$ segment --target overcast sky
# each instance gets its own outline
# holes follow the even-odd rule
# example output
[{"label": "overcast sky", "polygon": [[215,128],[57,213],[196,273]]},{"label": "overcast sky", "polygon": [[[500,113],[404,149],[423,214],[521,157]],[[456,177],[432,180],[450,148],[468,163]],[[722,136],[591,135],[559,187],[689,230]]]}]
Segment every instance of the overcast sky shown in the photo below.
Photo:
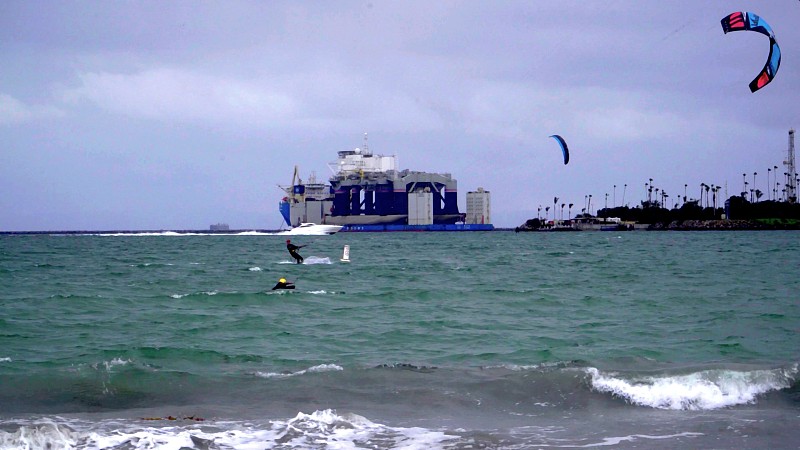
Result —
[{"label": "overcast sky", "polygon": [[[767,169],[777,165],[782,175],[790,128],[800,127],[800,78],[799,74],[800,4],[797,0],[441,1],[4,1],[0,2],[0,230],[207,229],[211,223],[225,222],[235,229],[277,229],[283,222],[276,206],[283,194],[276,185],[289,183],[296,164],[305,180],[312,171],[324,181],[337,151],[362,147],[365,132],[374,154],[396,155],[401,169],[451,173],[458,181],[460,210],[466,210],[465,192],[481,187],[491,191],[493,223],[511,228],[537,215],[537,207],[573,202],[573,216],[592,194],[592,210],[624,202],[634,207],[646,198],[645,182],[668,193],[667,206],[684,195],[699,197],[700,183],[723,186],[731,196],[743,190],[743,176],[768,196]],[[755,32],[723,33],[719,20],[733,11],[755,11],[772,26],[783,53],[776,80],[753,94],[747,86],[762,68],[769,52],[768,38]],[[572,153],[565,166],[553,133],[564,137]]]}]

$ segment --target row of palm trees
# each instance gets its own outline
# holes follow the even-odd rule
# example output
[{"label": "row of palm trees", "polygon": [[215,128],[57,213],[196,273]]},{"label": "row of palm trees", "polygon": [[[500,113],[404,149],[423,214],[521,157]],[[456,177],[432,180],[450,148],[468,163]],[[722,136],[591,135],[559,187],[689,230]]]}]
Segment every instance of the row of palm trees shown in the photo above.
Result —
[{"label": "row of palm trees", "polygon": [[[800,182],[800,178],[796,172],[791,180],[789,172],[782,174],[786,177],[784,185],[777,181],[778,173],[778,165],[767,169],[767,185],[773,187],[767,190],[769,200],[795,202],[796,198],[792,196],[793,190]],[[719,193],[723,186],[701,182],[699,186],[700,189],[698,199],[692,199],[688,197],[688,184],[684,184],[684,193],[682,197],[678,196],[678,200],[684,203],[696,201],[700,207],[712,207],[715,211],[718,207]],[[666,207],[666,203],[671,197],[664,189],[656,186],[653,178],[649,178],[644,184],[645,188],[646,202],[642,201],[642,205]],[[752,203],[759,202],[764,195],[764,192],[751,186],[747,178],[748,173],[743,173],[743,190],[740,197],[747,199]],[[581,214],[592,213],[592,193],[584,196],[584,206],[581,210]],[[561,202],[559,220],[564,221],[564,208],[568,207],[567,219],[572,217],[571,210],[575,204]],[[542,219],[542,209],[545,213],[544,219],[549,221],[551,206],[543,207],[539,205],[537,211],[537,219]],[[554,197],[552,221],[556,221],[558,209],[558,197]],[[614,184],[612,192],[612,207],[617,207],[616,194],[618,185]],[[625,205],[625,198],[627,191],[627,184],[622,184],[622,205]],[[752,173],[752,186],[756,185],[757,172]],[[609,193],[605,193],[605,209],[608,209]],[[678,207],[673,200],[672,209]],[[780,200],[778,193],[782,194]]]},{"label": "row of palm trees", "polygon": [[[566,205],[568,208],[567,218],[569,219],[571,216],[571,210],[574,205],[573,203],[561,203],[560,208],[561,208],[561,212],[559,220],[562,221],[564,220],[564,209]],[[556,219],[557,205],[559,198],[554,196],[553,209],[553,221],[557,220]],[[545,213],[545,221],[549,221],[549,216],[550,206],[544,207]],[[540,204],[537,209],[537,219],[541,220],[541,212],[543,208]],[[585,213],[586,208],[582,209]]]},{"label": "row of palm trees", "polygon": [[[767,169],[767,190],[768,200],[783,201],[796,201],[796,193],[794,192],[800,180],[797,173],[792,174],[784,172],[784,181],[783,186],[778,180],[778,165]],[[750,203],[758,202],[764,194],[759,189],[755,188],[757,172],[753,172],[753,188],[749,188],[749,184],[747,180],[747,173],[743,173],[743,190],[741,194],[742,198],[746,198],[749,191]],[[779,199],[778,193],[782,194]]]}]

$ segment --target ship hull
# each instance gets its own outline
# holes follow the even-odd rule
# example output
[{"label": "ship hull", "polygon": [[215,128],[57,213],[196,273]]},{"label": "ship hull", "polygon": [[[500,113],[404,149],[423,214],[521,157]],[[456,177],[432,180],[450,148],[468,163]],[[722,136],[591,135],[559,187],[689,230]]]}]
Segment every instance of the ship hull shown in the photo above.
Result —
[{"label": "ship hull", "polygon": [[419,225],[389,224],[377,224],[373,225],[345,225],[340,232],[435,232],[445,232],[450,231],[454,232],[465,231],[493,231],[495,227],[491,224],[437,224]]},{"label": "ship hull", "polygon": [[356,216],[330,216],[326,217],[326,223],[338,225],[377,225],[402,224],[406,219],[407,215],[358,215]]}]

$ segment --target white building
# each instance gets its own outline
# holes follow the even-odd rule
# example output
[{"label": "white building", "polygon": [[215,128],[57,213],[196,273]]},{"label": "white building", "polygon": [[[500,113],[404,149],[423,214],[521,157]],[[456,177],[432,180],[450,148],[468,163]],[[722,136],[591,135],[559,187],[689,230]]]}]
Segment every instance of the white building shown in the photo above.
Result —
[{"label": "white building", "polygon": [[490,192],[484,190],[481,186],[475,191],[467,192],[466,199],[466,213],[465,224],[491,224],[490,212],[491,208],[490,196]]}]

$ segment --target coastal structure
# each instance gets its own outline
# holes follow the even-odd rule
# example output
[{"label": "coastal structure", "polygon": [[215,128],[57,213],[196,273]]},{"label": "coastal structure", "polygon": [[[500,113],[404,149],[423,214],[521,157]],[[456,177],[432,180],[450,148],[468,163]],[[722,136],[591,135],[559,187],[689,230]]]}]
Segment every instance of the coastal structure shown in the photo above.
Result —
[{"label": "coastal structure", "polygon": [[459,212],[457,200],[457,181],[448,173],[436,173],[406,170],[398,170],[395,156],[373,155],[369,149],[366,134],[363,147],[339,152],[337,161],[328,165],[333,174],[327,183],[319,183],[313,173],[306,184],[299,178],[296,166],[291,186],[281,187],[286,194],[279,204],[279,209],[287,225],[295,227],[303,223],[342,225],[342,231],[464,231],[493,230],[493,225],[489,221],[488,197],[482,214],[485,221],[470,223],[465,221],[465,214]]},{"label": "coastal structure", "polygon": [[210,231],[229,231],[230,229],[228,224],[226,223],[216,223],[218,224],[214,224],[210,225]]},{"label": "coastal structure", "polygon": [[466,194],[466,216],[465,223],[470,224],[482,224],[491,223],[491,219],[490,212],[491,208],[490,193],[480,186],[476,191],[471,191]]}]

